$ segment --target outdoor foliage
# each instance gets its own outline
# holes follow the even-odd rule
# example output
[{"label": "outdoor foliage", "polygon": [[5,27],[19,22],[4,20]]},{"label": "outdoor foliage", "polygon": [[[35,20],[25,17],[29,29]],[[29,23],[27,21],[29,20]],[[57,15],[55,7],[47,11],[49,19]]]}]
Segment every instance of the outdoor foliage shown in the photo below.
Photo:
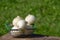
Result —
[{"label": "outdoor foliage", "polygon": [[32,15],[36,16],[36,21],[34,27],[35,25],[36,29],[34,33],[37,34],[49,35],[54,36],[60,36],[60,0],[0,0],[0,36],[4,34],[5,34],[11,30],[7,28],[11,28],[9,24],[11,24],[14,17],[16,17],[18,15],[24,18],[29,14],[34,14]]}]

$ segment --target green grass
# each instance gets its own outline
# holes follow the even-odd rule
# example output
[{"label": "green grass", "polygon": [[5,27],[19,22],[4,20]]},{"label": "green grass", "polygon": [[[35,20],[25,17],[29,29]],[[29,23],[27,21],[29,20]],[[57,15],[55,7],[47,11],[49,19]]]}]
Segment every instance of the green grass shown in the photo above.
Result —
[{"label": "green grass", "polygon": [[60,36],[60,0],[0,0],[0,36],[7,33],[8,31],[6,27],[5,26],[6,23],[12,23],[13,18],[17,16],[18,15],[24,18],[25,18],[25,16],[29,15],[27,14],[32,14],[36,16],[36,22],[35,23],[36,29],[34,33],[39,34],[47,35],[56,36]]}]

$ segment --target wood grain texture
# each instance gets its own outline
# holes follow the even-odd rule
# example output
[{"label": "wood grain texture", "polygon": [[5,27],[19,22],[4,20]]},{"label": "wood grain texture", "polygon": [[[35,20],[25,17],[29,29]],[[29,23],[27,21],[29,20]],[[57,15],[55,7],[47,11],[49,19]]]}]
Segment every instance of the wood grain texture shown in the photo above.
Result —
[{"label": "wood grain texture", "polygon": [[11,36],[9,33],[5,35],[1,37],[0,36],[0,40],[60,40],[60,38],[59,37],[55,37],[42,35],[36,35],[36,34],[25,36],[23,36],[15,37]]}]

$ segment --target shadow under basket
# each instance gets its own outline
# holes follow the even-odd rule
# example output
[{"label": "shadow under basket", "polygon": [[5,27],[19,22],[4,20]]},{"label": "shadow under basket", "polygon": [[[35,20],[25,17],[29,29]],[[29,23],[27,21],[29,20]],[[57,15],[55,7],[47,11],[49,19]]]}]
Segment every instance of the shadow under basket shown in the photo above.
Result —
[{"label": "shadow under basket", "polygon": [[33,38],[44,37],[48,37],[48,35],[47,35],[35,34],[25,35],[23,34],[18,36],[14,36],[12,37],[19,38]]}]

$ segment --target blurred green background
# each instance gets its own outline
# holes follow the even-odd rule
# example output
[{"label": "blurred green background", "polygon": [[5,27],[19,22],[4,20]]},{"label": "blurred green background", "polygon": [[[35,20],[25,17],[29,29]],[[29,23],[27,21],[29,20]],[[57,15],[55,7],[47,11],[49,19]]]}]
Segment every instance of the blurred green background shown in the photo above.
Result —
[{"label": "blurred green background", "polygon": [[[12,23],[13,18],[17,16],[18,15],[24,18],[29,14],[34,14],[32,15],[36,16],[36,21],[34,27],[35,25],[36,29],[34,33],[36,34],[40,34],[54,36],[60,36],[60,0],[0,0],[0,36],[1,36],[7,33],[8,31],[9,33],[9,29],[8,29],[9,28],[9,24]],[[7,24],[8,26],[8,27],[7,29]],[[11,27],[10,26],[10,28],[11,28]]]}]

